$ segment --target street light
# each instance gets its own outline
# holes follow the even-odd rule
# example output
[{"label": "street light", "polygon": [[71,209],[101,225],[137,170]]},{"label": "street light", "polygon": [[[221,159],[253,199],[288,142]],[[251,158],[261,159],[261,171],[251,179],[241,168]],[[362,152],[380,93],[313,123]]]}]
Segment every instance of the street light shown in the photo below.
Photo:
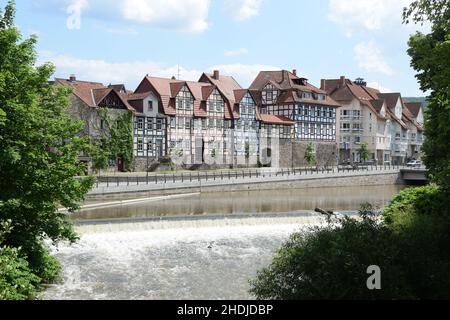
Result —
[{"label": "street light", "polygon": [[149,141],[147,141],[146,157],[146,161],[147,165],[146,166],[146,171],[147,179],[146,177],[147,181],[146,179],[147,183],[149,179],[149,159],[148,155],[149,151]]}]

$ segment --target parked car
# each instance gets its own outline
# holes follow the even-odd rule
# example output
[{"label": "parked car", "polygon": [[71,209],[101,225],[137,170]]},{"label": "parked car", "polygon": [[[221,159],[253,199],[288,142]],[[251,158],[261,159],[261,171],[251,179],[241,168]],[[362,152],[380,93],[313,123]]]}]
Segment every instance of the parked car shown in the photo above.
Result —
[{"label": "parked car", "polygon": [[422,166],[422,162],[418,160],[413,160],[407,163],[407,167],[418,168],[420,168]]}]

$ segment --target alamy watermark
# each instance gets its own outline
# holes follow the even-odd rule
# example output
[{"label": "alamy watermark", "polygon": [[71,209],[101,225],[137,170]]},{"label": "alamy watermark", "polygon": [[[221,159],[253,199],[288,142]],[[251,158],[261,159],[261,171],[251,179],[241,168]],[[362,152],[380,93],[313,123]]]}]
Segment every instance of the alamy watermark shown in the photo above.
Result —
[{"label": "alamy watermark", "polygon": [[73,0],[69,6],[67,7],[66,12],[69,16],[68,16],[66,24],[68,29],[71,30],[77,30],[81,29],[81,15],[83,11],[89,7],[89,3],[88,0]]},{"label": "alamy watermark", "polygon": [[381,290],[381,268],[376,265],[372,265],[367,268],[367,272],[370,276],[367,280],[366,285],[367,283],[367,288],[370,290]]}]

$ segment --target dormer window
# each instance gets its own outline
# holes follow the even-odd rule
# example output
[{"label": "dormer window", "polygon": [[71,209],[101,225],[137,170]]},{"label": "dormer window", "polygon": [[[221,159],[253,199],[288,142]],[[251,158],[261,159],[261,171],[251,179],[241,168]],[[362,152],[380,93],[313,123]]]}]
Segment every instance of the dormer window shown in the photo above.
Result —
[{"label": "dormer window", "polygon": [[267,104],[275,104],[278,97],[278,91],[272,84],[268,84],[263,90],[262,95],[263,101]]},{"label": "dormer window", "polygon": [[301,94],[300,94],[303,99],[312,99],[312,94],[308,92],[301,92]]},{"label": "dormer window", "polygon": [[191,93],[187,87],[188,86],[184,86],[181,90],[176,99],[176,108],[179,110],[184,110],[189,111],[193,109],[193,100],[194,100]]},{"label": "dormer window", "polygon": [[210,96],[207,102],[207,104],[208,112],[212,113],[216,112],[219,113],[223,113],[224,111],[224,101],[221,95],[217,89],[213,91],[213,92]]}]

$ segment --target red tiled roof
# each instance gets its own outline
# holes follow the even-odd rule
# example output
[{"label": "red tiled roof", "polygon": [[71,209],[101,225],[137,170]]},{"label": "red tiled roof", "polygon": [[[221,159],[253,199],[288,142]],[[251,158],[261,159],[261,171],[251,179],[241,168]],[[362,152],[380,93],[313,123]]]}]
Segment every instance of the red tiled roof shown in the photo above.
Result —
[{"label": "red tiled roof", "polygon": [[214,75],[203,73],[198,82],[209,83],[216,86],[220,93],[224,96],[226,104],[225,109],[225,119],[236,119],[240,117],[237,111],[235,104],[236,103],[235,96],[235,90],[241,90],[242,88],[239,84],[233,77],[229,76],[219,75],[218,79],[215,78]]},{"label": "red tiled roof", "polygon": [[97,89],[107,89],[103,84],[95,82],[81,81],[77,80],[72,82],[70,80],[64,79],[56,78],[54,83],[73,88],[73,94],[79,98],[87,105],[91,107],[96,107],[96,101],[95,103],[92,90]]},{"label": "red tiled roof", "polygon": [[61,85],[71,87],[73,88],[73,94],[82,100],[87,106],[94,108],[98,106],[107,96],[113,92],[120,99],[127,109],[134,112],[135,110],[128,102],[127,94],[123,93],[123,94],[116,90],[114,86],[112,86],[109,88],[100,83],[95,82],[81,81],[78,80],[72,81],[65,79],[56,78],[54,83]]},{"label": "red tiled roof", "polygon": [[[328,96],[327,92],[309,84],[305,78],[301,78],[286,70],[279,71],[263,71],[259,73],[257,77],[253,82],[250,87],[251,90],[263,90],[266,86],[269,83],[273,84],[277,89],[282,91],[279,97],[279,103],[288,102],[299,102],[319,104],[339,107],[341,105]],[[304,99],[298,96],[297,91],[307,92],[317,94],[322,94],[326,95],[326,100]],[[289,92],[283,92],[285,91],[291,91]]]},{"label": "red tiled roof", "polygon": [[389,109],[395,109],[396,106],[399,99],[401,99],[401,94],[399,93],[382,93],[378,94],[378,96],[386,101],[386,104]]},{"label": "red tiled roof", "polygon": [[419,103],[413,103],[405,102],[404,104],[408,109],[410,111],[414,118],[417,118],[419,115],[420,111],[422,108],[422,103],[418,102]]},{"label": "red tiled roof", "polygon": [[324,84],[327,91],[334,99],[343,103],[345,102],[349,102],[354,99],[357,99],[360,103],[364,105],[374,112],[379,118],[383,119],[385,118],[381,115],[381,111],[384,104],[384,99],[379,98],[380,93],[379,90],[365,86],[358,85],[350,80],[343,77],[343,79],[338,79],[324,80]]},{"label": "red tiled roof", "polygon": [[294,125],[295,123],[296,122],[288,118],[283,116],[270,115],[264,114],[260,114],[259,116],[259,120],[260,120],[264,123],[268,124],[285,125]]}]

